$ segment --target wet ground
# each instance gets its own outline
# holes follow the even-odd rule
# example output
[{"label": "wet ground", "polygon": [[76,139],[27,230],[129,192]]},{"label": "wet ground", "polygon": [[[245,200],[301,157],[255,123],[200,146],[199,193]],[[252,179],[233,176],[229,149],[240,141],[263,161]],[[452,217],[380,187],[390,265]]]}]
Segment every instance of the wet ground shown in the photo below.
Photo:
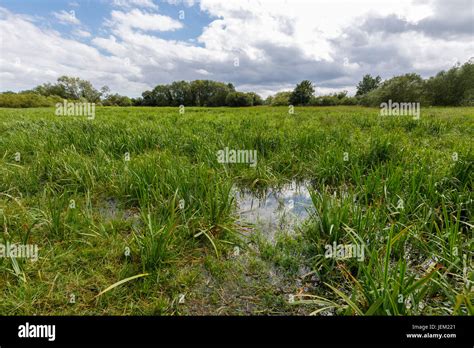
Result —
[{"label": "wet ground", "polygon": [[237,203],[238,223],[244,226],[251,226],[261,231],[268,240],[273,241],[277,232],[292,232],[308,217],[312,210],[312,203],[309,188],[309,183],[298,183],[294,181],[279,188],[270,188],[264,191],[255,192],[247,189],[237,190],[235,194]]}]

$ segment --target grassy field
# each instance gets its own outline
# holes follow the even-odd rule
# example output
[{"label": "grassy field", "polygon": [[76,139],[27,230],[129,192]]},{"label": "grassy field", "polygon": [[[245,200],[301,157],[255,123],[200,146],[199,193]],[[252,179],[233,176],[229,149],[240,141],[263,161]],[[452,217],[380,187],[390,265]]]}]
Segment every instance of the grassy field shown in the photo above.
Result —
[{"label": "grassy field", "polygon": [[[96,118],[54,116],[54,108],[20,109],[0,109],[0,203],[1,243],[38,245],[39,260],[0,257],[0,315],[133,315],[304,315],[473,315],[473,236],[474,108],[422,108],[420,121],[405,117],[379,117],[379,110],[359,107],[297,108],[292,116],[286,107],[226,108],[186,108],[184,115],[176,108],[96,108]],[[266,232],[239,222],[234,194],[237,188],[258,191],[279,187],[293,181],[310,183],[312,214],[297,230],[278,234],[273,242],[264,237]],[[258,165],[218,163],[216,153],[223,148],[257,150]],[[325,257],[325,247],[332,244],[360,246],[364,251],[364,259]]]}]

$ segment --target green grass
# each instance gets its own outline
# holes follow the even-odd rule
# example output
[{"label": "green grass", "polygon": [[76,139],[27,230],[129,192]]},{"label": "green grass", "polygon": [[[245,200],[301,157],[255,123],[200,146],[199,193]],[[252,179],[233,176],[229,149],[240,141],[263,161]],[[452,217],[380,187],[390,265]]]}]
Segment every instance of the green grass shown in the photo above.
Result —
[{"label": "green grass", "polygon": [[[54,116],[54,108],[0,109],[0,242],[38,244],[39,261],[0,257],[0,315],[105,314],[130,315],[223,314],[446,315],[473,315],[473,238],[474,108],[423,108],[419,122],[407,117],[379,117],[377,109],[357,107],[295,108],[295,115],[289,115],[286,107],[226,108],[187,108],[183,116],[177,108],[96,108],[96,119]],[[233,185],[255,189],[281,185],[294,180],[309,180],[314,212],[298,231],[279,236],[272,245],[257,229],[247,238],[241,237],[242,227],[237,225]],[[223,148],[258,150],[258,166],[218,163],[216,153]],[[364,260],[324,258],[326,244],[356,244],[364,247]],[[240,246],[241,256],[232,257],[234,246]],[[105,290],[123,280],[127,280],[100,295]]]}]

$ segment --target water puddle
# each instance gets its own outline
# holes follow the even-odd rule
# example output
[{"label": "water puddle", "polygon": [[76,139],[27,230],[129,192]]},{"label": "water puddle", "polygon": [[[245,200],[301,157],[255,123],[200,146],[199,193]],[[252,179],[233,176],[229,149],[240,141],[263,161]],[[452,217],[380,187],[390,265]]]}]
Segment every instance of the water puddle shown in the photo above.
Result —
[{"label": "water puddle", "polygon": [[291,232],[307,218],[312,210],[312,203],[308,187],[310,187],[310,183],[298,183],[294,181],[279,188],[270,188],[262,192],[255,192],[247,189],[241,190],[236,190],[237,211],[239,216],[238,223],[243,226],[250,225],[260,230],[270,241],[274,240],[276,233],[282,231]]},{"label": "water puddle", "polygon": [[108,198],[104,201],[98,206],[98,211],[103,221],[108,222],[115,220],[130,221],[132,222],[132,227],[139,228],[142,224],[138,209],[124,209],[120,207],[117,199],[112,197],[113,198]]}]

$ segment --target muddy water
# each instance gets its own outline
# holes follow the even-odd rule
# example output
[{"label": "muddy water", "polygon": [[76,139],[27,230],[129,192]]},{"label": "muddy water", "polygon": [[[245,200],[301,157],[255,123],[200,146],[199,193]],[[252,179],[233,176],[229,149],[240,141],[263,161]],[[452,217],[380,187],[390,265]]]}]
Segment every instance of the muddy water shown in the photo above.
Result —
[{"label": "muddy water", "polygon": [[280,188],[271,188],[261,192],[253,192],[249,190],[236,190],[237,212],[239,216],[238,222],[242,225],[249,225],[263,232],[264,236],[273,241],[277,233],[281,231],[292,232],[308,217],[312,209],[312,204],[309,189],[309,183],[302,183],[292,182]]}]

